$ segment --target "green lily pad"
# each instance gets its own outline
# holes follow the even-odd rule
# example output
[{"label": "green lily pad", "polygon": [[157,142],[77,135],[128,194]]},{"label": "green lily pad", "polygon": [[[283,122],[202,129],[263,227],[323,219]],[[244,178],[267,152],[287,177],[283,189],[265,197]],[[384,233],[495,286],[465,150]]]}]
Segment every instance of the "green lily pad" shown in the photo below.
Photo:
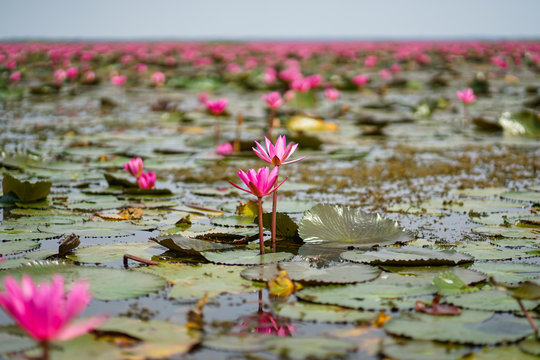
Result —
[{"label": "green lily pad", "polygon": [[475,216],[471,217],[471,220],[477,223],[485,225],[493,225],[500,226],[513,225],[520,220],[540,220],[540,215],[530,215],[530,213],[497,213],[493,214],[489,214],[488,216]]},{"label": "green lily pad", "polygon": [[238,215],[231,215],[229,216],[224,216],[214,217],[211,219],[211,223],[216,226],[237,227],[244,227],[253,228],[258,226],[253,221],[253,217]]},{"label": "green lily pad", "polygon": [[450,193],[452,195],[462,196],[479,197],[497,197],[508,190],[506,188],[498,187],[489,187],[487,188],[477,188],[455,189],[451,190]]},{"label": "green lily pad", "polygon": [[537,360],[539,357],[527,354],[520,350],[517,346],[513,345],[506,345],[508,346],[489,347],[485,347],[477,352],[473,353],[471,360],[502,360],[500,359],[509,360]]},{"label": "green lily pad", "polygon": [[391,319],[384,324],[384,329],[392,335],[409,337],[418,340],[433,340],[441,342],[449,342],[461,344],[482,345],[496,345],[501,343],[518,341],[530,335],[532,330],[526,319],[507,314],[496,314],[485,311],[465,310],[458,316],[434,316],[420,313],[404,314]]},{"label": "green lily pad", "polygon": [[269,351],[278,355],[283,358],[287,358],[293,360],[311,359],[316,360],[346,358],[348,354],[356,350],[357,346],[353,343],[344,340],[325,337],[274,337],[266,342],[269,346]]},{"label": "green lily pad", "polygon": [[472,256],[477,260],[509,260],[539,256],[540,256],[540,250],[512,249],[508,249],[492,245],[490,242],[467,242],[469,243],[458,245],[455,249],[461,252]]},{"label": "green lily pad", "polygon": [[372,280],[379,276],[380,272],[379,268],[358,264],[340,264],[331,267],[319,269],[310,265],[309,263],[299,262],[285,262],[287,263],[271,264],[247,268],[241,274],[244,278],[254,281],[262,281],[267,282],[276,278],[279,274],[279,270],[285,270],[291,280],[296,281],[310,283],[337,284],[346,284],[363,282]]},{"label": "green lily pad", "polygon": [[526,202],[532,202],[535,204],[540,204],[540,192],[534,191],[515,191],[513,192],[505,192],[501,194],[501,198],[502,197],[506,199],[514,200]]},{"label": "green lily pad", "polygon": [[232,194],[236,194],[238,193],[235,189],[231,189],[230,186],[226,188],[225,188],[203,187],[192,190],[192,193],[203,196],[217,196],[219,197],[224,196],[228,196]]},{"label": "green lily pad", "polygon": [[41,233],[37,232],[31,232],[21,231],[15,230],[17,231],[0,231],[0,241],[27,240],[40,240],[51,239],[56,238],[60,236],[59,234]]},{"label": "green lily pad", "polygon": [[[493,311],[502,312],[516,312],[521,311],[518,303],[515,299],[501,291],[497,290],[483,290],[479,291],[459,294],[445,297],[444,302],[468,309]],[[533,310],[539,304],[533,301],[522,301],[523,305],[529,310]]]},{"label": "green lily pad", "polygon": [[358,247],[367,248],[378,245],[392,244],[398,242],[406,242],[414,239],[413,234],[399,226],[396,222],[389,219],[383,218],[378,215],[369,215],[358,209],[337,205],[319,204],[305,213],[299,225],[299,235],[306,243],[323,245],[333,247]]},{"label": "green lily pad", "polygon": [[119,300],[143,296],[157,291],[165,286],[166,281],[160,277],[150,274],[142,274],[129,270],[95,267],[86,267],[62,264],[51,262],[41,262],[15,268],[0,272],[0,282],[3,283],[3,278],[8,275],[20,278],[22,274],[28,274],[37,282],[48,280],[55,274],[63,275],[67,283],[81,279],[86,279],[90,284],[90,290],[94,297],[101,300]]},{"label": "green lily pad", "polygon": [[[110,342],[97,340],[94,336],[87,334],[68,341],[55,343],[51,348],[50,357],[55,360],[70,360],[75,359],[84,360],[107,359],[117,359],[122,358],[121,350]],[[42,353],[41,347],[34,350],[25,352],[25,355],[32,358],[39,358]]]},{"label": "green lily pad", "polygon": [[159,254],[161,249],[153,243],[133,243],[131,244],[112,244],[98,245],[80,248],[77,249],[75,253],[68,254],[66,257],[77,262],[88,263],[102,263],[122,259],[125,254],[128,254],[143,258],[149,259],[153,255]]},{"label": "green lily pad", "polygon": [[506,283],[518,283],[526,280],[540,278],[540,269],[537,265],[514,263],[488,262],[476,263],[471,266],[471,270],[476,270],[485,273],[494,278],[494,281]]},{"label": "green lily pad", "polygon": [[406,247],[407,248],[381,248],[376,251],[364,251],[354,250],[345,252],[340,255],[344,260],[374,265],[407,266],[419,266],[428,265],[432,266],[451,265],[455,265],[473,262],[474,258],[468,255],[450,250],[442,250],[440,251],[431,249]]},{"label": "green lily pad", "polygon": [[336,323],[353,323],[357,324],[362,323],[370,323],[377,315],[376,313],[359,311],[337,306],[316,304],[301,302],[296,302],[294,303],[287,303],[282,305],[278,305],[275,309],[276,314],[283,317],[297,320],[313,322]]},{"label": "green lily pad", "polygon": [[264,334],[250,333],[248,334],[222,335],[213,335],[205,337],[202,345],[208,348],[220,351],[252,352],[267,350],[270,346],[266,343],[271,336]]},{"label": "green lily pad", "polygon": [[[277,211],[284,213],[302,213],[308,210],[313,207],[314,203],[305,201],[280,200],[277,204]],[[235,213],[236,209],[239,204],[238,202],[230,202],[232,203],[227,203],[221,206],[222,210],[227,211],[225,212]],[[263,202],[263,210],[267,212],[272,212],[272,203],[271,199],[267,197],[268,200]]]},{"label": "green lily pad", "polygon": [[206,240],[203,240],[185,237],[181,235],[163,235],[156,238],[150,238],[155,242],[169,249],[180,253],[184,253],[201,254],[201,252],[211,250],[222,250],[231,248],[235,247],[233,245],[225,244],[218,243]]},{"label": "green lily pad", "polygon": [[[280,238],[289,239],[299,239],[298,230],[298,225],[286,214],[277,212],[276,215],[276,237]],[[263,225],[265,229],[271,231],[272,221],[272,213],[264,213],[263,216]],[[254,223],[258,224],[258,217],[255,216]]]},{"label": "green lily pad", "polygon": [[513,227],[493,226],[480,226],[472,229],[473,232],[490,236],[495,236],[513,238],[529,238],[533,239],[540,238],[540,230],[532,228],[519,227],[511,226]]},{"label": "green lily pad", "polygon": [[260,265],[290,260],[294,255],[289,253],[281,252],[274,253],[270,252],[260,255],[258,250],[232,250],[234,251],[214,252],[206,252],[202,254],[208,261],[219,264],[234,265]]},{"label": "green lily pad", "polygon": [[16,254],[36,249],[40,247],[40,243],[35,241],[29,240],[25,240],[21,241],[16,241],[0,242],[0,254],[5,255],[9,255]]},{"label": "green lily pad", "polygon": [[44,199],[49,195],[52,183],[49,181],[38,181],[34,183],[27,181],[21,181],[17,179],[9,174],[5,174],[3,178],[2,183],[3,194],[6,195],[11,192],[15,194],[20,201],[25,202],[32,202]]},{"label": "green lily pad", "polygon": [[0,332],[0,355],[11,353],[18,352],[30,349],[39,345],[36,341],[28,337],[15,335],[3,332]]},{"label": "green lily pad", "polygon": [[519,343],[519,348],[524,352],[528,354],[536,356],[540,356],[540,341],[534,336],[532,336]]},{"label": "green lily pad", "polygon": [[174,285],[169,292],[169,297],[183,299],[193,299],[202,298],[205,294],[212,297],[225,293],[242,293],[256,291],[260,289],[251,282],[244,279],[240,276],[241,268],[210,264],[195,265],[177,264],[161,264],[156,266],[136,268],[135,271],[159,275]]},{"label": "green lily pad", "polygon": [[397,360],[453,360],[462,359],[463,356],[472,352],[471,348],[460,345],[450,344],[441,344],[430,341],[414,340],[398,341],[391,339],[385,339],[381,346],[381,351],[383,355],[389,358]]}]

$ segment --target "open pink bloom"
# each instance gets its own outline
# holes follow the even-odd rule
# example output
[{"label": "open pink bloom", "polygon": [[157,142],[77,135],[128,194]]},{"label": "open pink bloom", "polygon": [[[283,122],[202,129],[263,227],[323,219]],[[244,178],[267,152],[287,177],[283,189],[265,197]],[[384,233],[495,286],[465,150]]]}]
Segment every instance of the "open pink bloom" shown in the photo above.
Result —
[{"label": "open pink bloom", "polygon": [[10,81],[15,83],[20,81],[21,77],[21,73],[17,71],[18,72],[14,72],[9,76]]},{"label": "open pink bloom", "polygon": [[358,86],[360,86],[359,87],[364,85],[370,81],[370,77],[367,75],[357,75],[352,78],[352,82]]},{"label": "open pink bloom", "polygon": [[127,79],[128,78],[124,75],[113,75],[110,80],[111,84],[115,85],[116,86],[123,86],[125,83]]},{"label": "open pink bloom", "polygon": [[383,69],[379,71],[379,75],[382,79],[387,80],[391,78],[392,77],[392,73],[387,69]]},{"label": "open pink bloom", "polygon": [[151,76],[151,82],[156,86],[160,86],[164,84],[166,79],[166,75],[161,72],[154,72]]},{"label": "open pink bloom", "polygon": [[475,102],[476,98],[476,97],[473,90],[470,88],[468,88],[461,91],[456,91],[456,95],[463,103],[467,104]]},{"label": "open pink bloom", "polygon": [[266,102],[271,109],[275,109],[280,107],[283,103],[284,101],[281,97],[280,93],[278,92],[270,92],[270,93],[262,95],[262,99]]},{"label": "open pink bloom", "polygon": [[373,67],[377,64],[378,60],[379,59],[375,56],[372,55],[368,56],[367,56],[364,62],[364,66],[369,68]]},{"label": "open pink bloom", "polygon": [[66,294],[64,290],[64,279],[59,275],[54,275],[51,282],[43,282],[37,286],[29,275],[23,275],[20,286],[13,277],[7,275],[4,281],[5,292],[0,293],[0,306],[14,319],[17,324],[36,340],[41,341],[65,341],[87,333],[102,324],[107,319],[103,317],[90,318],[76,323],[71,323],[71,320],[82,313],[91,301],[91,296],[88,290],[88,283],[83,281],[75,282],[71,287],[70,291]]},{"label": "open pink bloom", "polygon": [[66,78],[66,73],[63,69],[59,69],[54,72],[54,79],[57,84],[59,84],[63,82]]},{"label": "open pink bloom", "polygon": [[263,167],[256,171],[254,169],[250,169],[247,173],[240,169],[237,173],[240,178],[247,187],[248,189],[243,188],[230,181],[229,182],[234,186],[239,189],[252,194],[260,198],[271,194],[279,188],[287,178],[286,178],[278,185],[274,187],[278,176],[279,168],[275,166],[271,173],[268,167]]},{"label": "open pink bloom", "polygon": [[234,151],[233,147],[230,143],[226,142],[228,143],[224,143],[217,146],[216,151],[219,155],[228,155],[233,153]]},{"label": "open pink bloom", "polygon": [[291,89],[295,90],[299,92],[306,92],[310,90],[311,88],[311,81],[305,78],[305,79],[300,78],[293,81],[292,81],[290,85]]},{"label": "open pink bloom", "polygon": [[266,84],[270,84],[275,82],[277,78],[277,71],[273,68],[266,68],[264,71],[263,76],[263,80]]},{"label": "open pink bloom", "polygon": [[507,69],[508,67],[508,62],[503,59],[499,57],[493,57],[491,60],[493,64],[501,68],[502,69]]},{"label": "open pink bloom", "polygon": [[337,89],[333,88],[329,88],[324,91],[324,93],[325,97],[329,100],[331,101],[335,101],[336,100],[340,97],[340,93]]},{"label": "open pink bloom", "polygon": [[79,72],[77,67],[71,67],[66,70],[66,74],[69,79],[75,79],[78,75]]},{"label": "open pink bloom", "polygon": [[11,70],[15,68],[17,64],[16,61],[12,60],[8,61],[7,61],[5,65],[6,69]]},{"label": "open pink bloom", "polygon": [[258,149],[252,148],[256,155],[263,160],[276,166],[285,165],[300,161],[306,157],[302,157],[291,161],[286,161],[294,152],[298,146],[298,144],[290,143],[287,146],[285,136],[282,135],[277,138],[275,146],[266,136],[265,139],[266,150],[256,140],[255,143]]},{"label": "open pink bloom", "polygon": [[307,82],[308,80],[310,84],[310,88],[316,88],[319,86],[323,79],[322,75],[318,74],[314,74],[307,77],[306,78]]},{"label": "open pink bloom", "polygon": [[212,101],[208,100],[205,104],[207,108],[212,114],[217,115],[222,114],[225,109],[227,105],[228,101],[226,98],[222,98]]},{"label": "open pink bloom", "polygon": [[148,68],[146,64],[144,64],[140,63],[135,66],[135,68],[136,72],[140,73],[144,73],[146,72]]},{"label": "open pink bloom", "polygon": [[155,173],[151,171],[146,172],[148,173],[142,173],[139,178],[138,176],[137,182],[139,186],[140,189],[151,189],[154,187],[156,179],[157,178]]},{"label": "open pink bloom", "polygon": [[123,164],[125,170],[135,177],[138,178],[142,175],[143,171],[143,160],[139,157],[137,158],[133,158],[128,162]]}]

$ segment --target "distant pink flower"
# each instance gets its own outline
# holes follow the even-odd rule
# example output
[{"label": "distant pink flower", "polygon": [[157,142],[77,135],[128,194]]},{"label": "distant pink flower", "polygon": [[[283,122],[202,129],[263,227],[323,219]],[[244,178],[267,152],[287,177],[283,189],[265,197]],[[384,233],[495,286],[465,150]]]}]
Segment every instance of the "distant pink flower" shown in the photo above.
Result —
[{"label": "distant pink flower", "polygon": [[5,69],[11,70],[15,68],[17,64],[16,61],[12,60],[8,61],[7,60],[5,67],[7,68]]},{"label": "distant pink flower", "polygon": [[149,171],[146,173],[143,172],[137,180],[140,189],[150,189],[154,188],[155,183],[157,177],[155,173],[151,171]]},{"label": "distant pink flower", "polygon": [[113,75],[110,80],[111,84],[112,84],[116,86],[122,86],[126,83],[127,77],[124,75]]},{"label": "distant pink flower", "polygon": [[[241,325],[241,327],[252,332],[271,335],[276,335],[282,337],[288,336],[292,336],[292,333],[297,332],[296,328],[292,325],[285,323],[283,325],[279,325],[275,317],[272,313],[268,312],[261,312],[254,316],[248,317]],[[278,322],[281,319],[277,318]]]},{"label": "distant pink flower", "polygon": [[279,92],[270,92],[270,93],[262,95],[262,99],[266,102],[271,109],[275,109],[280,107],[283,103],[284,101],[281,96]]},{"label": "distant pink flower", "polygon": [[4,281],[4,292],[0,294],[0,306],[14,319],[17,324],[36,340],[44,342],[69,340],[89,332],[103,323],[107,319],[103,317],[90,318],[73,324],[72,319],[81,314],[91,301],[91,296],[88,290],[88,282],[79,281],[72,284],[67,295],[64,289],[64,279],[59,275],[54,275],[51,282],[42,282],[37,286],[29,275],[23,275],[20,286],[13,277],[7,275]]},{"label": "distant pink flower", "polygon": [[387,69],[383,69],[379,71],[379,75],[382,79],[387,80],[391,78],[392,77],[392,73]]},{"label": "distant pink flower", "polygon": [[507,69],[508,67],[508,63],[503,59],[499,57],[493,57],[491,60],[493,64],[497,66],[502,69]]},{"label": "distant pink flower", "polygon": [[125,170],[133,176],[137,178],[138,178],[142,175],[144,166],[143,164],[143,160],[139,157],[135,158],[131,158],[129,162],[123,164]]},{"label": "distant pink flower", "polygon": [[87,71],[83,76],[85,82],[91,83],[91,82],[95,81],[96,77],[96,76],[95,72],[91,71]]},{"label": "distant pink flower", "polygon": [[316,88],[319,86],[323,79],[322,75],[318,74],[314,74],[307,77],[306,78],[306,79],[308,82],[309,80],[310,88]]},{"label": "distant pink flower", "polygon": [[63,69],[59,69],[54,72],[54,79],[57,84],[61,84],[66,78],[66,73]]},{"label": "distant pink flower", "polygon": [[311,83],[309,80],[305,79],[297,79],[292,82],[290,86],[291,86],[291,90],[292,89],[299,92],[306,92],[310,90],[311,88]]},{"label": "distant pink flower", "polygon": [[266,68],[264,71],[263,76],[263,80],[266,84],[270,84],[275,82],[277,77],[277,73],[275,69],[273,68]]},{"label": "distant pink flower", "polygon": [[232,73],[237,73],[241,72],[242,69],[241,68],[238,64],[234,63],[230,63],[232,64],[228,64],[226,68],[227,72]]},{"label": "distant pink flower", "polygon": [[176,65],[176,59],[172,56],[167,56],[164,61],[164,64],[167,66],[172,66]]},{"label": "distant pink flower", "polygon": [[294,100],[296,96],[296,94],[294,90],[289,90],[285,92],[283,97],[284,97],[285,100],[290,101]]},{"label": "distant pink flower", "polygon": [[135,68],[136,72],[141,73],[146,73],[148,68],[146,64],[140,63],[135,66]]},{"label": "distant pink flower", "polygon": [[401,66],[402,65],[396,64],[394,64],[390,66],[390,71],[395,74],[399,73],[403,70]]},{"label": "distant pink flower", "polygon": [[156,86],[161,86],[165,83],[166,77],[164,73],[160,72],[154,72],[151,76],[151,82]]},{"label": "distant pink flower", "polygon": [[368,75],[362,74],[363,75],[358,75],[353,77],[351,81],[359,87],[360,87],[366,84],[370,81],[370,77]]},{"label": "distant pink flower", "polygon": [[431,63],[431,57],[428,55],[424,53],[420,53],[416,58],[417,61],[422,64],[427,64]]},{"label": "distant pink flower", "polygon": [[237,173],[240,178],[247,187],[247,190],[230,181],[231,185],[241,190],[252,194],[260,198],[261,198],[270,194],[277,190],[287,178],[286,178],[278,185],[274,187],[276,181],[278,176],[279,167],[274,167],[271,173],[268,167],[264,167],[257,170],[253,169],[249,169],[247,173],[240,169]]},{"label": "distant pink flower", "polygon": [[476,101],[476,97],[473,90],[470,88],[466,88],[468,89],[460,90],[456,91],[456,95],[463,103],[467,104],[472,103]]},{"label": "distant pink flower", "polygon": [[370,68],[375,67],[378,61],[378,59],[376,56],[370,55],[371,56],[367,56],[364,62],[364,66]]},{"label": "distant pink flower", "polygon": [[256,140],[255,143],[258,149],[252,148],[256,155],[263,160],[276,166],[287,165],[304,159],[306,157],[302,157],[291,161],[286,161],[295,151],[298,146],[299,145],[292,142],[287,145],[286,141],[286,137],[282,135],[277,138],[275,145],[265,136],[265,143],[266,149],[260,144]]},{"label": "distant pink flower", "polygon": [[229,99],[223,98],[212,101],[208,100],[205,104],[207,108],[212,114],[217,115],[223,113],[227,105]]},{"label": "distant pink flower", "polygon": [[329,88],[324,91],[324,93],[325,97],[329,100],[331,101],[335,101],[336,100],[340,97],[340,93],[337,89],[333,88]]},{"label": "distant pink flower", "polygon": [[198,94],[197,99],[198,97],[198,100],[201,104],[206,105],[210,97],[208,93],[203,93],[205,92]]},{"label": "distant pink flower", "polygon": [[70,79],[75,79],[78,75],[78,68],[76,67],[71,67],[66,70],[66,76]]},{"label": "distant pink flower", "polygon": [[216,148],[216,152],[220,155],[228,155],[234,153],[234,150],[232,144],[227,142],[219,145]]},{"label": "distant pink flower", "polygon": [[17,71],[18,72],[14,72],[9,76],[10,81],[15,83],[20,81],[21,77],[21,73]]},{"label": "distant pink flower", "polygon": [[302,79],[302,75],[300,71],[296,68],[289,68],[284,70],[279,73],[279,78],[284,81],[290,83],[298,79]]}]

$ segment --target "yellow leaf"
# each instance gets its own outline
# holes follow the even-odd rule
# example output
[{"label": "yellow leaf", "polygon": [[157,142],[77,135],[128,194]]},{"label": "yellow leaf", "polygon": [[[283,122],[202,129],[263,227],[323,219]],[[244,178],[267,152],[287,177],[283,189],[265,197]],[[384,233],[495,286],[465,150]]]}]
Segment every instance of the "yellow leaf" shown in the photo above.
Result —
[{"label": "yellow leaf", "polygon": [[374,322],[373,326],[380,328],[384,325],[384,323],[391,319],[391,315],[387,315],[385,314],[385,310],[381,310]]},{"label": "yellow leaf", "polygon": [[275,279],[268,282],[269,294],[282,297],[289,297],[295,291],[295,287],[294,283],[290,280],[286,271],[281,270],[279,275]]},{"label": "yellow leaf", "polygon": [[240,202],[240,206],[239,204],[236,209],[235,214],[249,216],[254,216],[252,217],[258,216],[258,205],[256,201],[252,200],[248,200],[246,203],[242,202]]}]

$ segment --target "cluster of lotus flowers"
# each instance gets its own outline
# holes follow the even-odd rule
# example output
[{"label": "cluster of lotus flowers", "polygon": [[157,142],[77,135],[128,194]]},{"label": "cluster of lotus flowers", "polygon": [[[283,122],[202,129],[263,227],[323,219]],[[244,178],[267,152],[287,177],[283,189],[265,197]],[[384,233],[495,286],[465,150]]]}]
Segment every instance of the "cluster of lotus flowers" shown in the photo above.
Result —
[{"label": "cluster of lotus flowers", "polygon": [[288,179],[286,178],[278,184],[279,168],[283,165],[287,165],[301,160],[306,157],[302,157],[294,160],[287,161],[297,148],[299,144],[289,143],[288,145],[285,136],[279,136],[274,145],[269,139],[265,137],[265,144],[266,148],[256,141],[255,142],[257,148],[252,148],[256,155],[267,163],[275,165],[271,171],[268,166],[257,169],[250,169],[246,172],[240,169],[237,174],[247,188],[244,188],[230,181],[233,186],[241,190],[256,196],[258,200],[259,238],[260,244],[260,254],[264,254],[263,216],[262,201],[263,197],[273,194],[272,225],[272,251],[276,253],[276,224],[277,202],[277,189]]},{"label": "cluster of lotus flowers", "polygon": [[133,158],[128,162],[123,164],[125,170],[130,174],[136,178],[136,181],[140,189],[153,189],[156,181],[157,176],[154,172],[150,171],[144,172],[143,168],[144,168],[143,160],[139,157],[137,158]]}]

